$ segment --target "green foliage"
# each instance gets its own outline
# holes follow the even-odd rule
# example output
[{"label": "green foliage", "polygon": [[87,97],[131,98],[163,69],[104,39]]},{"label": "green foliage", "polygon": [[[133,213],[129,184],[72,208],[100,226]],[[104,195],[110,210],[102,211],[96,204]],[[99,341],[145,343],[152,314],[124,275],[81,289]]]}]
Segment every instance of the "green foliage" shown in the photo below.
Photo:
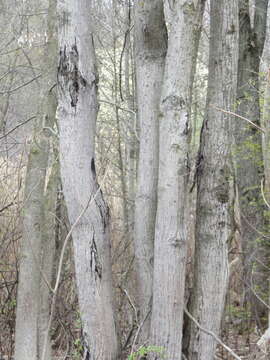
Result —
[{"label": "green foliage", "polygon": [[76,311],[76,318],[75,325],[77,329],[81,329],[82,328],[82,324],[80,312],[78,311]]},{"label": "green foliage", "polygon": [[74,342],[74,344],[75,350],[74,350],[72,355],[74,359],[78,360],[81,359],[81,355],[83,352],[83,345],[80,338],[77,338]]},{"label": "green foliage", "polygon": [[146,355],[151,352],[154,353],[159,354],[160,359],[161,358],[165,358],[165,352],[163,347],[155,346],[149,346],[145,347],[141,347],[138,351],[134,352],[128,356],[128,360],[139,360],[141,357]]},{"label": "green foliage", "polygon": [[227,313],[231,313],[229,314],[235,319],[241,319],[246,320],[250,318],[251,317],[251,313],[250,310],[246,309],[243,307],[231,305],[230,304],[227,308]]}]

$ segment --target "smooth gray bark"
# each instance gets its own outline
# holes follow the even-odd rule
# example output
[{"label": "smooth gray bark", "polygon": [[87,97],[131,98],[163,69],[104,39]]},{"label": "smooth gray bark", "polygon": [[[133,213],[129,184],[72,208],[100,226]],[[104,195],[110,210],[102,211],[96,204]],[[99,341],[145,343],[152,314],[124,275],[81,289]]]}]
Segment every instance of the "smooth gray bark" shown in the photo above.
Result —
[{"label": "smooth gray bark", "polygon": [[[41,256],[44,222],[44,203],[45,201],[44,192],[50,142],[50,131],[45,127],[49,127],[54,122],[56,106],[55,101],[55,96],[52,91],[56,81],[56,68],[55,57],[52,52],[55,47],[53,43],[55,34],[54,22],[54,17],[48,17],[48,40],[45,46],[44,52],[43,69],[44,73],[41,85],[39,103],[39,108],[35,125],[33,138],[31,142],[26,173],[23,215],[22,241],[20,255],[20,265],[19,282],[17,294],[16,324],[15,337],[15,360],[34,360],[38,359],[40,299],[41,261]],[[55,15],[56,4],[54,0],[50,0],[49,12],[50,16],[52,10]],[[44,316],[48,317],[48,313],[44,312]]]},{"label": "smooth gray bark", "polygon": [[[54,163],[44,194],[44,209],[42,229],[41,266],[40,299],[38,325],[38,359],[47,360],[52,360],[52,354],[50,337],[47,342],[45,340],[48,328],[50,313],[50,304],[51,292],[50,287],[52,284],[55,250],[55,219],[57,191],[59,180],[59,163],[54,158]],[[45,55],[47,59],[50,78],[48,83],[51,87],[47,94],[47,118],[45,126],[49,127],[45,130],[51,135],[55,125],[55,117],[57,105],[56,92],[54,88],[56,80],[57,70],[57,39],[56,32],[57,28],[56,13],[57,4],[55,0],[50,0],[49,3],[47,26],[48,45]],[[53,139],[50,143],[50,152],[53,153]],[[46,351],[43,359],[43,347],[46,346]]]},{"label": "smooth gray bark", "polygon": [[97,97],[98,75],[96,66],[95,55],[91,25],[91,2],[87,0],[76,1],[72,0],[58,0],[59,22],[59,41],[60,53],[58,73],[59,88],[59,102],[58,113],[60,132],[60,154],[61,174],[64,194],[71,226],[76,223],[73,232],[73,239],[76,275],[80,312],[83,328],[84,346],[89,360],[114,360],[118,359],[118,346],[113,308],[112,282],[109,225],[109,211],[97,182],[95,166],[95,136],[96,120],[98,108]]},{"label": "smooth gray bark", "polygon": [[[43,360],[51,360],[52,358],[51,340],[46,341],[46,336],[48,331],[48,327],[50,314],[50,308],[52,292],[51,293],[53,276],[55,253],[56,255],[55,246],[56,214],[57,193],[60,181],[59,166],[58,161],[54,159],[55,162],[52,169],[46,190],[44,202],[44,210],[43,227],[42,240],[41,263],[42,270],[40,286],[40,306],[38,323],[39,339],[38,343],[39,349],[39,355],[38,359]],[[44,351],[44,346],[46,346],[46,351]]]},{"label": "smooth gray bark", "polygon": [[[188,158],[190,94],[192,63],[194,51],[192,46],[197,13],[202,1],[193,2],[181,0],[172,1],[165,1],[165,17],[168,28],[168,48],[161,92],[159,121],[160,123],[159,152],[158,197],[157,213],[155,231],[153,302],[150,343],[163,348],[167,359],[181,360],[185,278],[187,239],[185,218],[186,210],[187,181],[189,173]],[[158,359],[158,355],[152,354],[149,359]]]},{"label": "smooth gray bark", "polygon": [[137,182],[137,190],[135,202],[135,230],[134,237],[138,291],[138,300],[140,319],[142,325],[141,342],[144,343],[149,336],[153,278],[154,244],[155,220],[156,216],[157,196],[158,164],[158,157],[159,107],[167,45],[167,34],[163,11],[163,0],[152,0],[142,1],[140,0],[135,3],[135,58],[137,89],[138,115],[140,130],[140,141]]},{"label": "smooth gray bark", "polygon": [[40,262],[44,208],[44,189],[49,147],[48,146],[48,141],[42,130],[39,134],[37,129],[35,132],[36,136],[32,143],[28,161],[25,184],[25,194],[23,220],[23,229],[22,242],[20,252],[19,282],[17,294],[16,326],[15,335],[15,360],[36,360],[38,352],[38,327],[40,272],[41,271]]},{"label": "smooth gray bark", "polygon": [[[238,34],[238,5],[236,0],[226,0],[218,1],[212,0],[210,14],[210,45],[208,86],[206,110],[205,117],[201,133],[200,146],[198,157],[196,177],[197,185],[197,200],[194,284],[190,309],[191,313],[203,327],[219,334],[224,307],[228,280],[228,242],[234,233],[232,177],[231,146],[233,134],[233,129],[230,116],[217,109],[233,110],[235,103],[237,80]],[[189,323],[190,340],[188,354],[189,360],[214,360],[216,344],[214,338],[204,333],[193,323]]]}]

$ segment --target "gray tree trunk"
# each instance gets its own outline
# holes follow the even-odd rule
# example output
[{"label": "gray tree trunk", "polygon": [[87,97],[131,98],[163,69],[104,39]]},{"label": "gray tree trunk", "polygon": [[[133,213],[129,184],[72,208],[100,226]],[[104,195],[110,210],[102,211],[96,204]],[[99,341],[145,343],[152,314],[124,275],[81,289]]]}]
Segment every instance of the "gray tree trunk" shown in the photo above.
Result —
[{"label": "gray tree trunk", "polygon": [[[126,147],[127,149],[127,176],[128,200],[129,204],[128,208],[129,220],[129,225],[130,237],[133,238],[134,228],[135,205],[136,183],[136,171],[138,147],[136,136],[136,121],[135,112],[133,113],[127,113],[128,135],[128,139]],[[135,103],[134,94],[133,84],[134,76],[132,75],[133,65],[133,53],[131,47],[131,38],[130,34],[131,28],[131,0],[127,0],[125,8],[126,37],[125,50],[124,69],[125,75],[125,94],[128,107],[130,110],[134,111],[134,101]]]},{"label": "gray tree trunk", "polygon": [[[194,283],[190,311],[203,327],[219,334],[224,307],[228,278],[228,243],[234,231],[233,212],[232,170],[231,155],[231,142],[233,131],[230,116],[216,109],[232,110],[235,103],[237,80],[238,34],[238,9],[237,0],[224,0],[218,1],[212,0],[210,14],[211,23],[210,37],[209,71],[207,101],[205,117],[202,129],[197,166],[197,203]],[[199,330],[194,323],[190,323],[188,329],[190,337],[188,359],[193,360],[214,360],[216,344],[214,338]]]},{"label": "gray tree trunk", "polygon": [[[165,1],[165,17],[168,28],[168,47],[163,82],[161,90],[160,112],[159,116],[160,128],[158,194],[158,202],[155,232],[154,267],[153,296],[153,306],[151,322],[151,332],[150,343],[164,348],[165,355],[168,359],[181,360],[185,278],[187,240],[185,216],[186,212],[186,195],[188,191],[187,182],[189,172],[188,157],[190,93],[192,62],[194,52],[193,45],[194,29],[198,10],[201,6],[201,1],[192,2],[183,0]],[[157,359],[158,355],[152,354],[149,359]]]},{"label": "gray tree trunk", "polygon": [[[25,194],[23,220],[22,241],[20,252],[19,281],[17,295],[16,325],[15,336],[15,360],[36,360],[38,352],[38,326],[40,274],[41,268],[40,261],[43,223],[44,209],[44,190],[49,148],[48,141],[40,124],[35,129],[35,139],[32,143],[27,166],[25,185]],[[39,120],[42,119],[43,111],[39,115]]]},{"label": "gray tree trunk", "polygon": [[58,72],[59,88],[59,102],[58,113],[60,132],[60,159],[63,188],[71,227],[76,223],[73,232],[73,240],[80,313],[83,325],[84,341],[84,346],[90,360],[102,359],[107,360],[117,360],[118,346],[113,308],[112,279],[109,228],[109,211],[97,182],[95,166],[95,130],[98,107],[97,96],[98,75],[96,66],[95,55],[91,25],[91,2],[87,0],[76,1],[72,0],[62,0],[58,2],[59,22],[59,39],[60,55]]},{"label": "gray tree trunk", "polygon": [[[263,119],[262,123],[265,132],[264,132],[262,140],[263,146],[264,172],[264,192],[265,200],[267,203],[268,211],[270,211],[270,206],[269,208],[270,202],[270,70],[269,68],[266,74],[266,83],[264,93],[264,98]],[[270,312],[268,308],[268,327],[270,327]],[[269,292],[267,304],[270,304],[270,294]],[[269,272],[268,275],[268,285],[270,280],[269,279]]]},{"label": "gray tree trunk", "polygon": [[[55,57],[52,51],[56,51],[53,44],[55,33],[54,22],[54,16],[48,18],[48,40],[44,52],[43,70],[44,74],[41,84],[39,103],[39,108],[29,155],[25,183],[25,192],[23,214],[22,242],[20,256],[20,270],[17,297],[16,325],[15,336],[15,360],[38,360],[39,334],[40,294],[42,238],[44,227],[44,193],[46,173],[48,164],[48,158],[50,139],[50,133],[47,128],[54,122],[56,105],[54,95],[52,89],[56,81],[56,68]],[[54,0],[51,0],[49,14],[55,14],[56,4]]]},{"label": "gray tree trunk", "polygon": [[[46,341],[46,352],[44,360],[52,360],[51,344],[50,337],[47,343],[46,338],[50,314],[50,301],[51,295],[50,287],[52,283],[54,265],[55,247],[55,219],[56,209],[57,189],[59,182],[59,166],[58,161],[54,158],[54,164],[46,188],[44,196],[44,208],[42,232],[41,260],[40,262],[42,270],[40,286],[40,305],[38,323],[38,359],[42,359],[43,354],[43,350]],[[47,26],[48,46],[46,54],[50,76],[49,84],[51,87],[47,95],[47,126],[53,130],[55,123],[55,117],[57,105],[55,90],[53,90],[57,77],[57,38],[56,34],[57,26],[56,16],[57,4],[56,0],[49,0],[49,4]],[[51,146],[51,153],[53,153],[53,140]],[[49,134],[52,130],[46,129]]]},{"label": "gray tree trunk", "polygon": [[[261,132],[240,119],[236,119],[235,135],[236,139],[235,162],[236,160],[237,175],[236,175],[239,194],[239,199],[241,218],[241,232],[243,253],[244,271],[244,286],[246,290],[245,300],[253,302],[252,311],[253,315],[259,315],[264,309],[256,297],[252,295],[250,290],[251,282],[254,271],[254,263],[256,268],[256,273],[253,281],[260,295],[266,292],[267,277],[263,267],[256,261],[256,257],[265,264],[266,256],[268,252],[264,242],[259,233],[264,231],[264,211],[260,191],[260,183],[263,172],[263,162],[261,136]],[[268,0],[256,0],[255,7],[254,21],[251,20],[249,4],[249,0],[241,0],[239,3],[239,23],[240,27],[239,42],[239,56],[238,87],[237,91],[238,113],[243,116],[248,118],[256,124],[260,124],[259,81],[259,69],[265,38]]]},{"label": "gray tree trunk", "polygon": [[135,2],[135,58],[137,89],[138,115],[140,130],[140,141],[136,198],[135,201],[135,233],[134,237],[138,291],[138,302],[140,314],[140,321],[142,325],[141,339],[142,343],[149,337],[152,294],[155,220],[156,216],[157,196],[158,164],[158,158],[159,106],[167,44],[167,37],[166,28],[163,11],[163,0],[142,1],[140,0]]},{"label": "gray tree trunk", "polygon": [[262,123],[264,131],[265,131],[263,135],[263,146],[264,164],[265,186],[265,194],[267,202],[269,202],[270,200],[270,67],[266,75],[266,83],[264,93],[264,101],[263,116]]},{"label": "gray tree trunk", "polygon": [[[50,314],[50,302],[52,294],[51,292],[55,257],[55,241],[56,219],[56,211],[57,193],[60,181],[59,166],[57,160],[55,160],[46,189],[44,209],[44,220],[42,238],[41,264],[42,268],[42,273],[40,285],[40,305],[38,325],[39,337],[38,345],[39,347],[39,355],[38,359],[43,360],[52,360],[52,355],[51,342],[46,340]],[[44,346],[46,346],[46,351],[44,352]],[[44,354],[44,358],[42,358],[43,354]]]}]

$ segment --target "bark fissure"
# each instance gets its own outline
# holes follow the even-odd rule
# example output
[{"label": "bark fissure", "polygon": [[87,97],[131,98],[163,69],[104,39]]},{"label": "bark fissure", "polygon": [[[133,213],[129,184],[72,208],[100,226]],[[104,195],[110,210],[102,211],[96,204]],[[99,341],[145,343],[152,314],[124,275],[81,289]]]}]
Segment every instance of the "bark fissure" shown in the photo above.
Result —
[{"label": "bark fissure", "polygon": [[91,241],[90,249],[91,253],[90,264],[90,268],[92,272],[95,276],[96,281],[97,280],[97,276],[101,281],[102,275],[102,266],[100,261],[99,258],[97,246],[95,240],[95,236],[93,231],[92,243]]},{"label": "bark fissure", "polygon": [[[79,92],[81,89],[86,87],[87,83],[79,70],[79,55],[76,43],[76,38],[74,43],[71,47],[70,51],[67,51],[66,45],[60,50],[59,63],[58,74],[62,73],[61,74],[64,81],[66,87],[68,88],[71,102],[70,103],[73,108],[76,108],[79,96]],[[62,86],[60,82],[61,87]]]}]

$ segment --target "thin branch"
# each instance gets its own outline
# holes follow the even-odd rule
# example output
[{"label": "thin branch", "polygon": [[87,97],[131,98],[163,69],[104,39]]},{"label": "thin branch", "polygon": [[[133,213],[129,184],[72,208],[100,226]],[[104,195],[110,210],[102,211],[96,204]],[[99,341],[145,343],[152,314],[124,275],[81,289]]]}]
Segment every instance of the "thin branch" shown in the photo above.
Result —
[{"label": "thin branch", "polygon": [[1,210],[0,208],[0,213],[4,212],[6,210],[10,207],[14,205],[14,202],[12,202],[2,208]]},{"label": "thin branch", "polygon": [[1,141],[4,137],[5,138],[13,132],[18,128],[24,125],[30,121],[36,118],[36,116],[33,116],[29,118],[23,122],[20,123],[6,133],[4,134],[6,135],[1,136],[0,139]]},{"label": "thin branch", "polygon": [[134,352],[135,345],[137,341],[137,339],[142,328],[147,318],[150,314],[150,309],[146,314],[144,318],[140,324],[135,335],[131,349],[131,354],[135,353]]},{"label": "thin branch", "polygon": [[135,115],[136,115],[136,112],[130,109],[122,107],[115,103],[102,99],[100,99],[99,102],[103,103],[116,107],[116,108],[121,110],[124,111],[131,113]]},{"label": "thin branch", "polygon": [[132,300],[129,295],[127,290],[126,289],[122,289],[122,290],[125,294],[127,296],[128,300],[134,311],[136,319],[136,323],[138,323],[138,312],[136,308],[136,307],[132,301]]},{"label": "thin branch", "polygon": [[261,191],[263,199],[268,208],[270,209],[270,205],[265,196],[264,190],[263,179],[261,179]]},{"label": "thin branch", "polygon": [[20,89],[23,88],[23,87],[28,85],[34,81],[35,81],[41,77],[43,75],[41,74],[38,75],[30,80],[26,82],[21,85],[17,86],[17,87],[7,91],[4,91],[0,92],[0,95],[4,95],[8,93],[10,94],[11,93],[15,92]]},{"label": "thin branch", "polygon": [[242,212],[240,212],[241,219],[242,218],[243,218],[247,225],[252,229],[258,234],[263,237],[267,239],[270,239],[270,236],[263,233],[257,229],[250,223]]},{"label": "thin branch", "polygon": [[270,306],[257,294],[252,285],[251,285],[242,278],[239,275],[239,277],[241,280],[248,288],[259,301],[262,304],[269,310],[270,310]]},{"label": "thin branch", "polygon": [[[128,37],[134,26],[134,25],[130,27],[126,30],[124,37],[123,47],[121,53],[120,57],[119,72],[119,86],[120,98],[123,102],[124,100],[122,90],[122,68],[123,58],[125,51]],[[130,13],[130,8],[129,11]]]},{"label": "thin branch", "polygon": [[213,337],[220,345],[236,359],[238,360],[242,360],[234,351],[221,341],[217,335],[213,332],[201,326],[195,318],[190,314],[186,308],[185,307],[184,311],[188,317],[192,320],[199,329],[205,333]]},{"label": "thin branch", "polygon": [[209,105],[213,108],[226,114],[234,116],[239,118],[247,122],[254,127],[259,130],[263,133],[265,133],[265,130],[247,118],[233,112],[229,111],[219,108],[214,105]]}]

